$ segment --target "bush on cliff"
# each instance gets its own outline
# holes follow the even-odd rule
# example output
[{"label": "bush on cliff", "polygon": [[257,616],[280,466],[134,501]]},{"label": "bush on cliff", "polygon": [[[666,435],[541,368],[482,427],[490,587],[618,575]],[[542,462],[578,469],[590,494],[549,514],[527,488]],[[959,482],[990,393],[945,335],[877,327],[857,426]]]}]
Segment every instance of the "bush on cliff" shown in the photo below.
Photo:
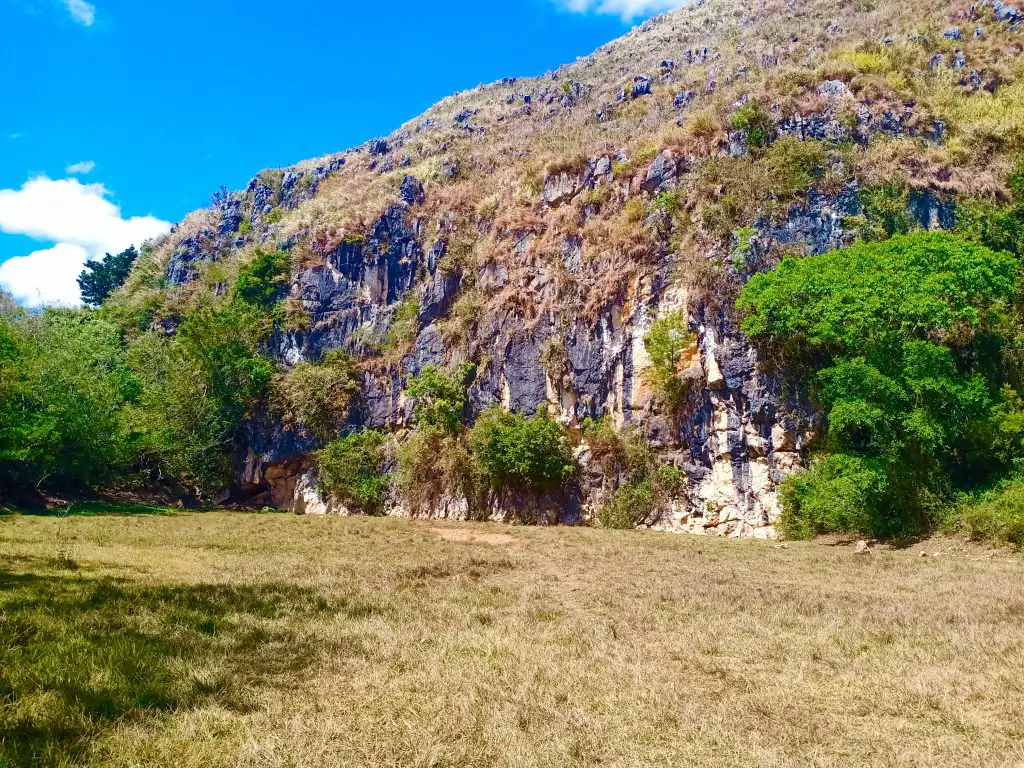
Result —
[{"label": "bush on cliff", "polygon": [[813,257],[784,260],[774,272],[754,276],[742,292],[737,307],[747,315],[742,325],[767,361],[784,367],[805,385],[827,414],[828,429],[820,444],[826,456],[805,475],[786,482],[783,526],[794,536],[841,528],[888,536],[922,527],[929,512],[959,487],[969,487],[1006,469],[1005,455],[997,455],[994,442],[1007,408],[1002,354],[1013,325],[1011,306],[1017,290],[1019,266],[1010,254],[998,252],[944,233],[921,233],[863,244]]},{"label": "bush on cliff", "polygon": [[532,418],[494,408],[483,413],[471,430],[469,440],[484,480],[497,490],[517,490],[539,493],[553,491],[565,483],[574,472],[573,458],[567,430],[548,416],[543,406]]},{"label": "bush on cliff", "polygon": [[475,376],[476,366],[466,363],[449,375],[437,366],[431,365],[424,367],[418,376],[411,377],[405,393],[416,399],[414,418],[417,425],[435,427],[450,433],[456,433],[462,426],[468,400],[467,388]]},{"label": "bush on cliff", "polygon": [[449,432],[435,426],[421,426],[413,432],[397,451],[397,467],[394,480],[397,491],[413,513],[428,513],[452,502],[464,501],[471,515],[480,509],[480,470],[463,434]]},{"label": "bush on cliff", "polygon": [[365,514],[382,514],[390,477],[384,471],[386,435],[382,432],[374,430],[362,430],[338,439],[316,454],[321,489],[327,497],[341,503],[351,510]]},{"label": "bush on cliff", "polygon": [[632,529],[658,512],[671,498],[681,483],[681,473],[673,466],[660,465],[656,454],[647,440],[634,428],[616,430],[608,416],[597,420],[587,419],[583,426],[584,438],[589,446],[593,460],[599,464],[605,477],[605,485],[612,489],[611,495],[597,513],[597,520],[604,527],[619,529]]},{"label": "bush on cliff", "polygon": [[337,433],[348,417],[351,406],[361,389],[355,361],[343,350],[329,352],[319,361],[314,363],[306,362],[298,364],[288,373],[280,374],[275,378],[273,399],[285,423],[301,425],[320,440],[326,442]]},{"label": "bush on cliff", "polygon": [[426,366],[419,375],[411,378],[406,390],[407,394],[416,399],[414,418],[417,428],[398,450],[395,483],[399,494],[413,512],[426,512],[454,500],[464,500],[470,513],[479,508],[480,472],[479,467],[470,449],[464,423],[468,402],[468,388],[475,374],[475,366],[466,364],[449,374],[436,366]]},{"label": "bush on cliff", "polygon": [[271,311],[282,297],[290,275],[291,267],[291,259],[288,254],[280,251],[272,252],[257,250],[251,262],[240,269],[235,287],[235,296],[237,300],[257,307],[267,312]]},{"label": "bush on cliff", "polygon": [[675,410],[682,406],[687,394],[687,386],[681,376],[680,365],[684,352],[693,342],[693,336],[689,332],[687,318],[683,312],[675,311],[667,313],[655,321],[644,338],[644,345],[652,364],[647,373],[649,382],[656,393],[670,410]]}]

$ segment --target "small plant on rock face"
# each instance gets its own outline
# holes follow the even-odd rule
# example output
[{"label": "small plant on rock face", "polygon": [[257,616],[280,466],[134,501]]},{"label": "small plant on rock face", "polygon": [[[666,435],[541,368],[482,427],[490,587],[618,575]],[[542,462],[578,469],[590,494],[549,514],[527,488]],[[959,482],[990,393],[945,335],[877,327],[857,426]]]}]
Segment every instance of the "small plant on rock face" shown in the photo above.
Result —
[{"label": "small plant on rock face", "polygon": [[880,240],[897,235],[909,233],[916,225],[909,211],[909,192],[905,185],[897,183],[891,183],[882,186],[866,189],[861,192],[861,201],[863,205],[865,224],[860,232],[864,240]]},{"label": "small plant on rock face", "polygon": [[411,378],[405,392],[417,400],[414,415],[417,425],[438,428],[450,433],[455,433],[461,428],[468,401],[467,389],[476,375],[476,366],[472,364],[463,364],[451,375],[446,375],[438,366],[426,366],[419,375]]},{"label": "small plant on rock face", "polygon": [[739,272],[743,272],[747,269],[748,263],[748,259],[752,251],[752,241],[757,235],[757,230],[750,227],[746,227],[740,229],[733,233],[733,238],[734,244],[731,255],[734,268]]},{"label": "small plant on rock face", "polygon": [[559,382],[570,369],[570,361],[564,341],[558,337],[551,337],[543,346],[540,353],[540,363],[542,368],[554,382]]},{"label": "small plant on rock face", "polygon": [[681,193],[677,190],[669,190],[658,194],[652,202],[652,209],[673,218],[679,213],[682,204]]},{"label": "small plant on rock face", "polygon": [[734,128],[745,132],[748,149],[755,151],[762,149],[770,144],[775,134],[775,122],[771,115],[760,102],[752,100],[741,106],[733,116],[732,123]]},{"label": "small plant on rock face", "polygon": [[634,154],[633,163],[636,168],[650,163],[658,156],[658,145],[651,141],[646,141],[638,145]]},{"label": "small plant on rock face", "polygon": [[674,409],[682,405],[687,393],[686,385],[680,376],[679,367],[683,352],[692,342],[692,337],[689,332],[687,319],[681,311],[669,313],[655,321],[644,339],[644,345],[651,359],[652,365],[648,372],[648,378],[651,385],[669,408]]},{"label": "small plant on rock face", "polygon": [[399,304],[395,309],[385,337],[384,346],[389,349],[399,349],[411,344],[415,340],[419,327],[418,317],[419,313],[419,303],[416,298],[410,297]]}]

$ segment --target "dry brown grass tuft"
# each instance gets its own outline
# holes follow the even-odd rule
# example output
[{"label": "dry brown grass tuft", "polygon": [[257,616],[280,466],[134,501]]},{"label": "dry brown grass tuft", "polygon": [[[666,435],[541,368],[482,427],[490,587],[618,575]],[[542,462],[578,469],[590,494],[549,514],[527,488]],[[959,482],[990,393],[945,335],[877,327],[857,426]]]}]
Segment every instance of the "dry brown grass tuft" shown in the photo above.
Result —
[{"label": "dry brown grass tuft", "polygon": [[[163,611],[208,611],[209,623],[190,612],[159,640],[171,652],[198,620],[197,651],[172,665],[176,678],[205,681],[198,696],[175,708],[135,706],[115,718],[97,718],[87,737],[68,748],[78,765],[213,767],[218,766],[1013,766],[1024,760],[1024,640],[1024,560],[970,549],[921,558],[917,550],[886,550],[860,557],[847,545],[757,543],[581,529],[502,528],[362,518],[314,518],[216,513],[152,517],[10,518],[0,522],[1,679],[47,637],[30,634],[26,617],[59,596],[103,582],[123,595],[141,596],[121,614],[104,615],[103,636],[116,637],[129,624],[141,642],[160,629]],[[37,737],[56,725],[42,716],[86,708],[88,701],[61,704],[61,689],[37,690],[4,699],[2,724],[39,715]],[[75,628],[97,608],[94,599],[47,615],[48,630]],[[56,570],[51,555],[59,524],[73,537],[76,572]],[[96,686],[124,671],[106,667],[115,657],[102,652],[91,659]],[[152,595],[170,596],[172,602],[142,602]]]}]

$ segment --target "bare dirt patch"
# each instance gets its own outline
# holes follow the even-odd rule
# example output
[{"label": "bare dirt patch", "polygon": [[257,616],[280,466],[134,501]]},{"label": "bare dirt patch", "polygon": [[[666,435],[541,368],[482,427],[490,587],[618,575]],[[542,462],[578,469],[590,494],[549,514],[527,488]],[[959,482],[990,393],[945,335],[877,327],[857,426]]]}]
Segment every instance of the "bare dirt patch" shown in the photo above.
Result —
[{"label": "bare dirt patch", "polygon": [[437,528],[432,531],[433,535],[442,540],[456,542],[485,544],[495,546],[509,545],[515,543],[516,539],[510,535],[498,533],[489,533],[477,532],[467,529]]}]

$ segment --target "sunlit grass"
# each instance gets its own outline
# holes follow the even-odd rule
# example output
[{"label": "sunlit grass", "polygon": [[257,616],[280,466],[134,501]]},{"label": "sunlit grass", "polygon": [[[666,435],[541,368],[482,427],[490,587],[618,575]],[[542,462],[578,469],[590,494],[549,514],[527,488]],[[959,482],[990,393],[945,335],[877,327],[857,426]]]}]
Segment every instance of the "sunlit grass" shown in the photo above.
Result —
[{"label": "sunlit grass", "polygon": [[[88,517],[7,516],[0,521],[0,763],[15,766],[567,766],[1012,765],[1024,758],[1020,726],[1024,719],[1024,653],[1019,628],[1024,611],[1024,561],[1005,553],[990,559],[982,549],[926,558],[899,549],[857,557],[848,546],[768,544],[597,530],[455,526],[386,519],[231,514],[103,515],[97,509]],[[59,546],[77,566],[73,571],[54,561]]]}]

